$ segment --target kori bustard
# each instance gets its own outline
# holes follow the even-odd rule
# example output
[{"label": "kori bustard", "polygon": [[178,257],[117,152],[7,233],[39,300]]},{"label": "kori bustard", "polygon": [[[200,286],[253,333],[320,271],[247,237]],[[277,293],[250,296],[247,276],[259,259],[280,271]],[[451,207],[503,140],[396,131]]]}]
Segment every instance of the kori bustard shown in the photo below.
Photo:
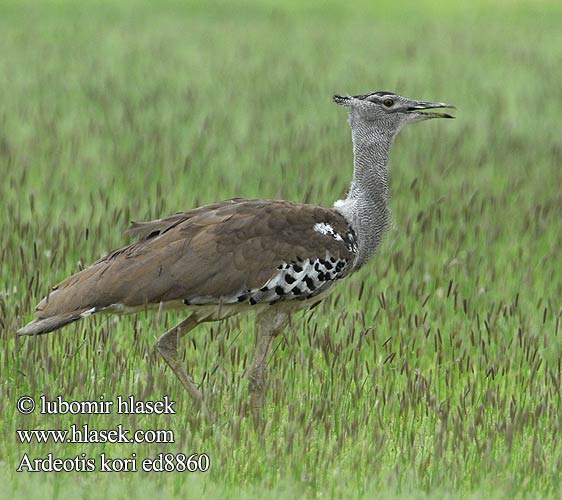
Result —
[{"label": "kori bustard", "polygon": [[432,109],[455,107],[444,103],[412,100],[391,92],[380,91],[354,96],[334,96],[335,103],[348,108],[353,145],[354,163],[353,179],[347,197],[330,208],[287,201],[254,199],[234,199],[205,206],[150,222],[134,223],[130,231],[139,241],[108,254],[87,268],[62,281],[36,306],[36,319],[18,331],[18,335],[34,335],[48,333],[87,316],[100,313],[130,313],[150,307],[182,309],[189,313],[186,319],[160,336],[157,342],[158,351],[197,404],[202,403],[202,393],[178,357],[178,341],[200,323],[220,320],[245,311],[256,311],[257,346],[249,375],[250,407],[256,415],[264,404],[266,367],[273,340],[287,323],[291,312],[314,306],[331,292],[335,283],[347,277],[364,265],[375,252],[390,222],[387,161],[392,142],[404,124],[435,118],[454,118],[448,114],[423,111]]}]

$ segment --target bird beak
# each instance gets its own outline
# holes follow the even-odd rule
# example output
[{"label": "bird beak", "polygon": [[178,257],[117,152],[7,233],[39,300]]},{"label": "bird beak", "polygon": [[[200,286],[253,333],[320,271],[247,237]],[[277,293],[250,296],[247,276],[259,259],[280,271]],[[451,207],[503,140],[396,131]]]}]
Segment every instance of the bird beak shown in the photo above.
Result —
[{"label": "bird beak", "polygon": [[334,102],[342,106],[350,106],[352,100],[351,96],[347,96],[335,95],[333,97]]},{"label": "bird beak", "polygon": [[416,121],[434,118],[456,118],[448,113],[426,112],[421,111],[426,110],[439,108],[443,108],[456,109],[454,105],[438,102],[413,101],[411,105],[408,107],[407,111],[415,117],[413,121]]}]

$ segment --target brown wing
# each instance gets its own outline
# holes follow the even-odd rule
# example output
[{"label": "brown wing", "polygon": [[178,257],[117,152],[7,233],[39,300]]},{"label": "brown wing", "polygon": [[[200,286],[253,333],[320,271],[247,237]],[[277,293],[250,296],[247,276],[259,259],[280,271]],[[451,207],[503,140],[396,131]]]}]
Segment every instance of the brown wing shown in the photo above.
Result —
[{"label": "brown wing", "polygon": [[315,206],[284,201],[235,199],[203,207],[156,221],[134,224],[129,232],[141,238],[138,242],[111,253],[88,268],[64,280],[37,307],[37,318],[45,318],[73,311],[99,310],[114,304],[133,307],[179,299],[191,304],[287,300],[312,296],[351,270],[356,250],[353,232],[344,218],[333,210]]}]

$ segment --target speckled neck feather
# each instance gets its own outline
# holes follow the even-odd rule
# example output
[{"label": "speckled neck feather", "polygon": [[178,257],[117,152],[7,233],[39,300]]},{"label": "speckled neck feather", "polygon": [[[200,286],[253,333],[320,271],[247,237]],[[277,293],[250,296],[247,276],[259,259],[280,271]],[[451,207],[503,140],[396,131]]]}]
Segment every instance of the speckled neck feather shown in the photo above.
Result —
[{"label": "speckled neck feather", "polygon": [[352,108],[349,120],[352,132],[354,159],[354,171],[353,178],[346,200],[338,200],[334,205],[335,209],[344,215],[356,232],[358,241],[358,253],[355,265],[356,269],[362,266],[376,251],[391,220],[391,212],[389,207],[388,174],[387,166],[390,149],[398,130],[393,127],[387,127],[385,122],[365,121],[358,116]]}]

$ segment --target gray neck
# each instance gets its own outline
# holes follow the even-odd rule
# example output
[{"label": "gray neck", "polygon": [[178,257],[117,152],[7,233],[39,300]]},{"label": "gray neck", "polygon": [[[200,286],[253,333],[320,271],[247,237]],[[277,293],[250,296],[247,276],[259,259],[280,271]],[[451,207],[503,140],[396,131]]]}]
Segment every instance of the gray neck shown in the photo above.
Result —
[{"label": "gray neck", "polygon": [[351,114],[350,121],[352,132],[354,159],[354,170],[353,179],[346,199],[337,201],[334,205],[335,209],[344,215],[352,226],[357,235],[358,245],[358,254],[355,266],[360,267],[375,253],[391,220],[391,212],[389,207],[388,176],[387,166],[390,149],[397,131],[393,133],[383,133],[374,123],[360,121],[355,123]]}]

